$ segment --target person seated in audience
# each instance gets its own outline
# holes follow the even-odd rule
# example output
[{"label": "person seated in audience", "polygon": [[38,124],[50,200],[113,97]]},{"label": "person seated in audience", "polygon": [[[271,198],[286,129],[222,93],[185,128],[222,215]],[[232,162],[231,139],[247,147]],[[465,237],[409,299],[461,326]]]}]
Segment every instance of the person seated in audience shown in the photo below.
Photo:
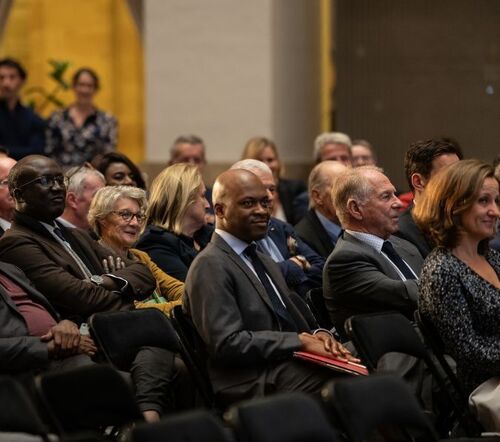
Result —
[{"label": "person seated in audience", "polygon": [[344,231],[325,265],[323,285],[323,295],[333,323],[341,335],[345,336],[344,321],[352,315],[390,310],[400,311],[412,320],[417,304],[417,280],[423,260],[418,251],[412,244],[392,235],[397,231],[400,202],[395,195],[395,188],[379,168],[372,166],[364,166],[354,169],[349,169],[339,174],[333,184],[332,196],[335,209]]},{"label": "person seated in audience", "polygon": [[[313,155],[315,164],[319,164],[323,161],[335,161],[339,162],[347,167],[351,167],[352,163],[351,140],[348,135],[340,132],[332,132],[330,133],[323,133],[317,136],[314,143],[314,153]],[[305,191],[296,197],[293,204],[295,213],[300,221],[306,214],[310,205],[308,192]]]},{"label": "person seated in audience", "polygon": [[431,178],[412,214],[419,228],[430,235],[437,247],[426,257],[422,270],[419,287],[419,312],[433,323],[444,343],[446,351],[456,360],[458,377],[468,394],[488,378],[500,376],[500,330],[498,323],[500,308],[500,254],[487,245],[496,232],[499,215],[499,183],[491,166],[478,160],[464,160],[448,166]]},{"label": "person seated in audience", "polygon": [[216,394],[220,400],[230,402],[241,399],[266,395],[282,391],[292,391],[319,392],[326,381],[334,376],[333,372],[320,366],[306,364],[293,360],[293,352],[301,350],[325,356],[339,356],[356,361],[346,349],[324,330],[311,331],[311,326],[289,296],[289,290],[277,265],[267,256],[255,250],[255,242],[266,236],[270,215],[268,191],[256,175],[246,170],[233,169],[223,173],[216,180],[213,193],[216,218],[216,231],[207,247],[199,253],[190,267],[186,282],[183,308],[191,318],[205,345],[208,353],[208,371]]},{"label": "person seated in audience", "polygon": [[38,372],[44,370],[54,370],[79,366],[92,363],[89,357],[95,354],[96,348],[90,336],[81,335],[78,327],[74,322],[67,320],[62,320],[44,295],[35,289],[21,269],[5,262],[0,262],[0,340],[0,373],[17,375],[28,372]]},{"label": "person seated in audience", "polygon": [[348,167],[352,167],[352,154],[351,149],[352,143],[350,138],[347,134],[339,132],[333,132],[329,133],[323,133],[317,136],[314,143],[314,160],[316,164],[326,160],[337,161]]},{"label": "person seated in audience", "polygon": [[377,162],[376,159],[376,155],[372,145],[366,140],[361,139],[357,139],[352,142],[351,150],[352,156],[352,167],[358,167],[368,165],[375,166]]},{"label": "person seated in audience", "polygon": [[206,223],[205,215],[209,205],[205,197],[205,188],[200,171],[197,166],[186,163],[179,163],[165,168],[152,182],[147,213],[147,226],[144,233],[137,244],[137,248],[147,253],[158,267],[169,275],[181,281],[185,280],[188,269],[198,252],[208,243],[212,230]]},{"label": "person seated in audience", "polygon": [[277,191],[274,196],[272,216],[280,220],[294,225],[301,219],[296,216],[293,204],[295,198],[306,190],[306,186],[302,180],[283,179],[284,167],[280,160],[276,144],[270,139],[263,137],[254,137],[247,141],[242,155],[242,159],[253,159],[261,161],[268,165],[272,172],[276,186]]},{"label": "person seated in audience", "polygon": [[156,307],[166,313],[170,312],[174,306],[182,304],[182,297],[184,290],[184,284],[162,271],[145,252],[132,248],[137,241],[145,223],[145,214],[147,203],[145,190],[129,186],[109,186],[99,190],[93,199],[88,215],[88,222],[99,239],[99,243],[110,250],[122,259],[122,264],[127,259],[144,263],[150,270],[157,282],[157,287],[150,299],[141,302],[135,301],[136,308],[145,307]]},{"label": "person seated in audience", "polygon": [[0,237],[8,229],[10,228],[14,213],[15,206],[14,201],[9,191],[8,180],[8,176],[11,169],[16,164],[16,160],[7,156],[3,157],[0,157]]},{"label": "person seated in audience", "polygon": [[[497,229],[497,232],[495,236],[490,242],[490,247],[500,252],[500,229]],[[500,154],[499,156],[498,154],[493,163],[495,177],[500,183]]]},{"label": "person seated in audience", "polygon": [[142,189],[146,189],[146,184],[138,167],[125,155],[117,152],[111,152],[100,156],[95,157],[92,161],[92,166],[104,175],[106,181],[106,185],[110,186],[119,185],[128,185],[141,188]]},{"label": "person seated in audience", "polygon": [[76,166],[90,161],[97,155],[101,155],[115,150],[118,136],[118,124],[116,118],[108,112],[101,111],[94,105],[94,98],[100,87],[100,82],[97,73],[92,69],[84,67],[77,70],[72,79],[72,84],[75,100],[70,106],[62,110],[55,111],[49,118],[47,124],[45,154],[54,159],[65,168]]},{"label": "person seated in audience", "polygon": [[20,91],[26,80],[27,76],[27,72],[18,61],[10,58],[5,58],[0,61],[0,144],[3,148],[8,150],[10,156],[17,160],[25,156],[32,154],[39,154],[43,153],[45,142],[45,121],[28,107],[21,104],[20,97]]},{"label": "person seated in audience", "polygon": [[[144,264],[116,256],[93,240],[86,232],[76,229],[67,229],[55,220],[63,213],[65,205],[66,181],[61,168],[53,159],[37,155],[22,158],[12,169],[9,175],[9,188],[16,204],[16,210],[11,228],[0,238],[0,259],[21,268],[39,291],[43,293],[63,319],[71,319],[80,324],[93,313],[133,308],[133,299],[141,300],[151,295],[156,287],[156,280]],[[136,386],[136,398],[147,419],[156,420],[165,409],[169,395],[169,387],[174,370],[174,354],[159,348],[149,347],[138,351],[131,373]],[[124,269],[121,262],[125,263]]]},{"label": "person seated in audience", "polygon": [[65,208],[63,214],[57,219],[60,223],[69,228],[77,228],[88,231],[90,228],[87,217],[91,201],[98,190],[105,186],[105,178],[98,170],[85,166],[76,166],[66,171],[65,175],[67,180],[66,199]]},{"label": "person seated in audience", "polygon": [[447,138],[440,139],[430,139],[416,142],[411,144],[405,156],[405,174],[410,188],[414,195],[413,202],[401,215],[399,221],[399,227],[396,235],[412,243],[419,251],[423,258],[429,254],[433,247],[432,241],[425,237],[415,224],[413,220],[412,215],[415,206],[417,206],[427,184],[431,177],[442,168],[463,158],[461,150],[457,143]]},{"label": "person seated in audience", "polygon": [[[93,312],[133,308],[133,299],[149,296],[157,285],[148,269],[143,264],[127,261],[125,269],[108,274],[103,265],[103,260],[110,256],[109,251],[101,247],[84,232],[76,229],[67,229],[55,220],[63,213],[65,205],[66,181],[61,168],[55,161],[43,156],[29,156],[24,158],[14,166],[9,175],[9,188],[16,204],[16,210],[11,228],[0,239],[0,258],[21,268],[40,291],[48,296],[49,300],[64,318],[77,316],[84,320]],[[111,262],[121,258],[111,256]]]},{"label": "person seated in audience", "polygon": [[[292,226],[276,218],[270,217],[267,235],[256,242],[258,249],[272,258],[279,266],[290,289],[303,296],[312,288],[321,287],[324,259],[315,252],[299,238]],[[269,207],[272,212],[276,190],[274,178],[270,168],[263,162],[252,159],[246,159],[236,163],[230,168],[247,170],[255,174],[264,185],[268,193]]]},{"label": "person seated in audience", "polygon": [[331,194],[333,181],[338,174],[346,170],[346,166],[336,161],[331,161],[327,160],[316,165],[311,172],[309,176],[309,193],[310,209],[304,217],[295,227],[295,229],[300,238],[318,254],[326,259],[329,256],[336,244],[341,231],[340,222],[333,206],[332,198]]}]

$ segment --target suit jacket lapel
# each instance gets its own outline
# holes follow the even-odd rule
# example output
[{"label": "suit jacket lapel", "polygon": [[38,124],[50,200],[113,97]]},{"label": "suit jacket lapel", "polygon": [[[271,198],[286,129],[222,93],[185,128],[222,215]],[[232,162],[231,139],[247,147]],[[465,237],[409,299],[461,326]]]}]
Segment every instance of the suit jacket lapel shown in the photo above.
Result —
[{"label": "suit jacket lapel", "polygon": [[323,254],[327,256],[331,253],[335,245],[332,241],[332,239],[319,220],[319,219],[312,208],[307,215],[309,218],[314,231],[313,233],[317,235],[319,240],[319,245],[323,251]]}]

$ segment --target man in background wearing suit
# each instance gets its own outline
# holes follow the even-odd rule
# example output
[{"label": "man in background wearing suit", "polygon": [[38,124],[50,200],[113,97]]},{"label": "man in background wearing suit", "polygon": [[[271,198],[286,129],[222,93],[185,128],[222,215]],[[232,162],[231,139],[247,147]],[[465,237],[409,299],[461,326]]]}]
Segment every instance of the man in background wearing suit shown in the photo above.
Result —
[{"label": "man in background wearing suit", "polygon": [[399,212],[402,203],[395,195],[395,188],[379,168],[372,166],[365,166],[355,169],[349,169],[339,175],[332,186],[333,205],[345,231],[325,264],[323,292],[326,304],[333,322],[338,331],[342,334],[345,320],[351,315],[389,310],[397,310],[411,318],[417,306],[417,280],[423,261],[417,249],[410,242],[391,236],[397,231]]},{"label": "man in background wearing suit", "polygon": [[430,240],[424,236],[413,220],[412,215],[413,207],[416,205],[428,182],[431,177],[442,168],[463,158],[463,155],[459,146],[455,141],[447,138],[440,139],[432,139],[416,142],[411,145],[405,156],[405,172],[410,188],[414,195],[413,203],[401,214],[399,221],[399,229],[396,235],[410,242],[416,246],[424,259],[429,254],[433,247]]},{"label": "man in background wearing suit", "polygon": [[341,226],[333,206],[331,194],[332,184],[336,176],[347,169],[346,166],[336,161],[324,161],[315,166],[310,174],[308,186],[309,192],[310,209],[304,217],[295,227],[295,229],[300,238],[307,244],[317,253],[326,259],[329,256],[336,244],[341,231]]},{"label": "man in background wearing suit", "polygon": [[278,267],[269,257],[256,251],[254,242],[266,236],[270,214],[269,201],[265,187],[256,175],[246,170],[227,170],[217,178],[213,191],[216,220],[216,230],[210,243],[195,259],[189,270],[185,287],[184,308],[192,320],[207,348],[209,373],[215,392],[221,400],[230,401],[269,394],[278,391],[295,391],[318,392],[326,381],[332,377],[332,372],[322,367],[306,364],[293,360],[293,352],[301,350],[327,356],[338,355],[352,358],[348,351],[323,330],[310,331],[314,326],[309,323],[289,297],[288,288]]}]

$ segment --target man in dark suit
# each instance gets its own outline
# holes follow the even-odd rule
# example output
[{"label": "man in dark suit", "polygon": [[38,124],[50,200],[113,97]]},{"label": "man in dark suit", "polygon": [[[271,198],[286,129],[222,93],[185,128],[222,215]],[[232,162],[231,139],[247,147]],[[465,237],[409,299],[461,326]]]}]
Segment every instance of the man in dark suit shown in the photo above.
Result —
[{"label": "man in dark suit", "polygon": [[405,172],[410,188],[414,195],[413,203],[404,211],[399,220],[399,229],[396,235],[412,243],[419,251],[423,258],[429,254],[433,247],[430,239],[425,237],[413,220],[412,215],[413,208],[418,202],[430,178],[438,171],[442,168],[463,158],[463,155],[459,145],[453,140],[446,138],[418,141],[411,144],[405,156]]},{"label": "man in dark suit", "polygon": [[95,353],[96,349],[92,340],[89,336],[81,336],[77,325],[69,320],[60,320],[59,316],[45,297],[33,287],[22,271],[18,268],[4,262],[0,262],[0,333],[0,372],[14,375],[26,372],[37,372],[43,370],[73,367],[92,363],[88,357]]},{"label": "man in dark suit", "polygon": [[105,272],[102,261],[110,255],[109,250],[102,247],[85,233],[74,229],[67,229],[55,220],[61,215],[65,206],[65,179],[61,169],[55,161],[43,156],[34,155],[23,158],[15,165],[9,175],[9,189],[16,202],[16,210],[12,226],[0,240],[0,259],[22,268],[37,289],[48,296],[51,303],[64,318],[71,317],[82,321],[94,312],[133,308],[133,298],[145,298],[153,291],[156,285],[150,271],[143,265],[137,262],[127,261],[125,269],[111,269],[111,272]]},{"label": "man in dark suit", "polygon": [[309,193],[310,208],[306,215],[295,227],[295,229],[300,238],[307,244],[317,253],[326,259],[329,256],[336,244],[341,231],[341,226],[333,206],[331,194],[332,186],[334,180],[338,174],[346,170],[346,166],[336,161],[324,161],[315,166],[310,174],[308,183]]},{"label": "man in dark suit", "polygon": [[254,241],[261,239],[266,235],[270,212],[266,189],[257,176],[247,170],[229,170],[219,176],[214,186],[214,206],[216,218],[216,231],[210,243],[195,259],[189,270],[185,288],[184,307],[207,347],[209,373],[216,393],[223,400],[230,401],[268,394],[277,391],[299,391],[318,392],[332,373],[320,367],[303,364],[292,359],[293,352],[301,350],[323,355],[342,355],[351,358],[350,354],[326,332],[321,330],[315,334],[310,334],[311,326],[288,296],[288,288],[279,269],[273,261],[255,249]]},{"label": "man in dark suit", "polygon": [[423,261],[417,249],[407,241],[391,236],[396,232],[401,201],[395,196],[395,188],[381,170],[372,166],[365,166],[355,169],[349,169],[339,175],[332,192],[334,207],[345,231],[325,264],[323,293],[331,318],[338,331],[342,334],[344,329],[344,322],[348,317],[357,314],[389,310],[397,310],[411,318],[417,306],[417,279]]},{"label": "man in dark suit", "polygon": [[[260,251],[271,257],[279,266],[290,289],[303,296],[311,289],[322,286],[322,273],[325,260],[300,239],[295,230],[291,225],[271,216],[269,223],[267,235],[257,242]],[[268,193],[269,203],[272,211],[276,191],[275,180],[271,170],[268,165],[263,162],[253,159],[244,159],[232,165],[230,169],[242,169],[247,170],[257,175],[266,188]]]}]

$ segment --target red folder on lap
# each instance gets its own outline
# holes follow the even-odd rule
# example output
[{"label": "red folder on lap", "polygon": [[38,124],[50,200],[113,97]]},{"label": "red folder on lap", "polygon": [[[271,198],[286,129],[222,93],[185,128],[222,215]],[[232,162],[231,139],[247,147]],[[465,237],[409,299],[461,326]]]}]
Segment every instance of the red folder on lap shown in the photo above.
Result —
[{"label": "red folder on lap", "polygon": [[360,375],[365,376],[369,374],[367,368],[363,365],[334,358],[330,358],[318,355],[311,353],[299,351],[300,352],[294,352],[294,357],[303,360],[307,361],[327,367],[333,370],[358,376]]}]

